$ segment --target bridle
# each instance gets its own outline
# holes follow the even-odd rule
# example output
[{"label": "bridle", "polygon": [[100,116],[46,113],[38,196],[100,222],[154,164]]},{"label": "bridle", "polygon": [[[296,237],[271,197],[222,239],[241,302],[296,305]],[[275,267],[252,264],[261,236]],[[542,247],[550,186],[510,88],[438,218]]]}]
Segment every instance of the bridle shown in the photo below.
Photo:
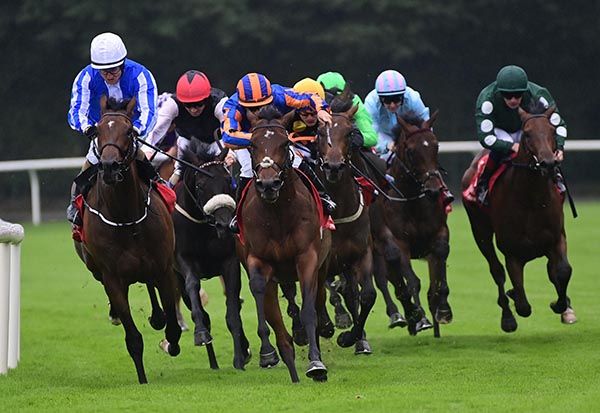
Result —
[{"label": "bridle", "polygon": [[[282,165],[276,162],[269,156],[265,156],[258,164],[253,167],[253,174],[256,180],[260,181],[259,175],[261,170],[272,168],[277,170],[277,177],[283,181],[283,175],[292,165],[292,160],[289,154],[289,148],[291,141],[287,139],[288,133],[284,126],[277,124],[270,124],[268,125],[258,125],[252,128],[250,132],[253,134],[256,130],[263,129],[282,129],[286,135],[285,152],[286,152],[285,161]],[[265,137],[268,138],[269,132],[274,135],[273,131],[268,130],[265,134]],[[251,152],[253,152],[254,145],[252,145],[247,149]]]},{"label": "bridle", "polygon": [[116,144],[111,142],[103,144],[98,150],[96,140],[93,140],[93,151],[96,158],[100,161],[104,149],[111,146],[116,148],[120,155],[122,160],[120,161],[116,161],[118,174],[118,181],[123,179],[123,173],[127,172],[137,152],[137,144],[134,138],[131,118],[125,114],[118,112],[107,112],[102,115],[99,123],[108,116],[117,116],[125,118],[129,125],[129,131],[128,135],[129,139],[129,144],[125,150]]},{"label": "bridle", "polygon": [[[524,163],[519,163],[510,161],[513,166],[520,168],[528,169],[532,171],[544,173],[549,171],[549,167],[544,163],[539,161],[539,160],[535,153],[531,149],[529,145],[529,139],[530,135],[525,133],[525,126],[531,119],[543,117],[547,119],[549,118],[544,114],[535,114],[530,116],[522,122],[521,129],[523,132],[520,145],[522,145],[525,153],[528,157],[528,162]],[[553,129],[555,127],[552,125]]]}]

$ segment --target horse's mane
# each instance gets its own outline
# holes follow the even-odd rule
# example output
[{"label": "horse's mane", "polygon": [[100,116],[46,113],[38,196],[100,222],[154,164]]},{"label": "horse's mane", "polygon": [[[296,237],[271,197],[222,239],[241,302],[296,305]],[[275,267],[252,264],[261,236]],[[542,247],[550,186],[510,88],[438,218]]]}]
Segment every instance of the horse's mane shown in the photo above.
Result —
[{"label": "horse's mane", "polygon": [[544,103],[539,100],[532,100],[529,104],[527,108],[527,112],[531,114],[543,114],[548,108]]},{"label": "horse's mane", "polygon": [[202,164],[214,160],[215,156],[210,150],[210,144],[203,142],[196,138],[192,138],[189,145],[183,152],[183,160],[196,164]]},{"label": "horse's mane", "polygon": [[268,121],[276,119],[281,119],[282,115],[277,109],[277,108],[272,105],[268,105],[263,107],[257,112],[257,114],[260,119],[264,119]]},{"label": "horse's mane", "polygon": [[[404,121],[410,125],[420,127],[426,119],[421,118],[419,115],[412,111],[411,111],[401,116]],[[391,131],[396,139],[402,135],[402,126],[398,123]]]},{"label": "horse's mane", "polygon": [[108,110],[117,111],[121,111],[126,110],[127,105],[130,101],[130,99],[120,100],[118,100],[112,97],[110,97],[107,102],[107,108]]},{"label": "horse's mane", "polygon": [[334,97],[330,103],[331,111],[334,113],[342,113],[348,111],[353,105],[353,97],[351,93],[343,93]]}]

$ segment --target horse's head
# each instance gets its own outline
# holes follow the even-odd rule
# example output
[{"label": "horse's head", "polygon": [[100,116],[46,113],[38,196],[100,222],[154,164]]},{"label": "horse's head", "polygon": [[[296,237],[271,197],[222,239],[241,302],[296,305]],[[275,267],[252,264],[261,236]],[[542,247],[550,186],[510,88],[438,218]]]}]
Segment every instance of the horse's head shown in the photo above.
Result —
[{"label": "horse's head", "polygon": [[265,201],[272,203],[278,199],[280,191],[284,183],[284,174],[291,166],[291,160],[289,150],[290,143],[287,132],[287,126],[295,116],[293,111],[283,116],[272,106],[265,106],[255,113],[248,110],[248,118],[252,127],[251,145],[250,149],[255,178],[255,188]]},{"label": "horse's head", "polygon": [[193,138],[191,144],[183,151],[183,160],[197,166],[201,171],[190,168],[185,168],[183,179],[186,195],[185,200],[189,199],[195,205],[184,205],[185,209],[195,206],[198,213],[202,214],[202,219],[216,228],[219,238],[223,238],[228,233],[228,226],[235,212],[236,204],[234,199],[230,173],[224,161],[227,151],[226,149],[216,158],[212,152],[210,145]]},{"label": "horse's head", "polygon": [[438,159],[439,144],[437,139],[431,128],[436,119],[438,112],[436,110],[427,122],[420,119],[409,118],[407,119],[397,116],[399,127],[395,129],[396,137],[394,152],[402,172],[414,181],[419,191],[425,194],[432,199],[437,199],[441,191],[445,186],[440,170]]},{"label": "horse's head", "polygon": [[344,171],[348,169],[348,162],[350,159],[352,146],[350,140],[350,135],[354,128],[352,119],[358,109],[358,106],[352,106],[352,100],[345,89],[341,96],[337,96],[331,103],[332,113],[332,127],[322,126],[319,130],[319,151],[321,166],[325,174],[326,179],[332,183],[338,182]]},{"label": "horse's head", "polygon": [[553,106],[547,109],[538,107],[531,108],[529,113],[521,108],[517,109],[522,122],[522,136],[517,159],[526,164],[533,169],[546,173],[553,170],[556,164],[554,153],[556,149],[555,132],[555,128],[550,121],[556,107]]},{"label": "horse's head", "polygon": [[99,161],[99,168],[104,182],[109,185],[123,180],[124,174],[128,169],[137,152],[137,147],[132,135],[133,130],[131,118],[136,104],[135,97],[129,101],[117,102],[112,99],[109,100],[103,95],[100,102],[102,114],[101,118],[97,125],[98,136],[95,148],[95,154]]}]

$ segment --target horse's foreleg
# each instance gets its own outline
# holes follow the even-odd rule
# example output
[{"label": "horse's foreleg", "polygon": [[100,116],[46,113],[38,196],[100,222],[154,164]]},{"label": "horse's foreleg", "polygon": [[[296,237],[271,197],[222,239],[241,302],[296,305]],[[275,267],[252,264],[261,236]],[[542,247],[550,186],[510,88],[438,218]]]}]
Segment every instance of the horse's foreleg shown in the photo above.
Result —
[{"label": "horse's foreleg", "polygon": [[147,383],[147,380],[143,364],[143,338],[136,326],[131,315],[128,300],[128,286],[122,285],[121,281],[117,279],[116,280],[106,276],[103,283],[106,294],[109,298],[112,308],[120,319],[125,331],[125,336],[126,346],[135,366],[139,383],[143,384]]},{"label": "horse's foreleg", "polygon": [[277,284],[273,281],[269,281],[266,285],[264,300],[265,317],[275,332],[277,345],[280,354],[288,369],[292,382],[297,383],[299,379],[295,365],[295,355],[292,337],[288,333],[283,322],[281,311],[279,305],[277,294]]},{"label": "horse's foreleg", "polygon": [[399,311],[397,306],[393,300],[389,291],[388,284],[387,269],[383,256],[374,250],[373,253],[373,275],[375,280],[375,284],[382,294],[386,305],[386,313],[389,318],[389,328],[400,327],[405,327],[407,323],[403,315]]},{"label": "horse's foreleg", "polygon": [[527,299],[526,294],[524,289],[523,270],[525,262],[513,256],[506,256],[506,267],[514,289],[507,291],[507,295],[514,300],[515,307],[517,314],[523,317],[529,317],[531,314],[531,307]]},{"label": "horse's foreleg", "polygon": [[166,317],[165,339],[160,343],[160,347],[170,355],[174,357],[180,353],[180,349],[179,342],[182,332],[177,320],[176,307],[177,293],[176,278],[170,263],[163,272],[155,275],[154,281],[159,292],[160,298]]},{"label": "horse's foreleg", "polygon": [[200,282],[191,265],[179,255],[177,257],[177,266],[180,272],[183,276],[185,280],[185,288],[191,308],[192,318],[195,324],[194,331],[194,344],[197,346],[204,346],[212,343],[212,337],[210,333],[210,327],[206,325],[204,314],[204,310],[199,296],[200,286]]},{"label": "horse's foreleg", "polygon": [[493,242],[493,230],[490,219],[481,211],[475,207],[471,207],[467,204],[464,205],[468,215],[473,235],[477,245],[482,254],[488,263],[490,272],[497,286],[498,292],[497,304],[502,308],[501,323],[501,327],[504,332],[514,332],[518,325],[510,308],[508,299],[504,287],[506,276],[504,268],[498,258]]},{"label": "horse's foreleg", "polygon": [[[562,315],[561,318],[564,323],[571,324],[577,320],[570,306],[570,300],[567,294],[567,289],[572,273],[572,268],[568,261],[567,254],[567,249],[566,238],[563,231],[561,235],[560,241],[554,249],[547,255],[548,259],[547,267],[549,277],[556,289],[558,296],[558,301],[551,303],[551,307],[554,312]],[[564,314],[569,309],[571,310],[568,314]]]},{"label": "horse's foreleg", "polygon": [[233,362],[234,368],[243,370],[245,365],[250,361],[251,354],[249,348],[249,344],[244,332],[240,315],[241,307],[240,295],[241,287],[240,265],[238,260],[234,258],[225,263],[222,280],[225,288],[226,302],[226,324],[233,338],[234,350],[234,358]]},{"label": "horse's foreleg", "polygon": [[249,255],[247,258],[247,264],[249,280],[249,286],[255,300],[256,305],[258,322],[257,333],[261,341],[260,357],[259,364],[261,368],[269,368],[274,366],[279,363],[279,358],[275,349],[271,344],[269,340],[270,331],[266,323],[265,310],[265,299],[267,279],[271,277],[273,272],[272,267],[253,256]]},{"label": "horse's foreleg", "polygon": [[316,303],[318,284],[318,271],[317,266],[318,258],[317,249],[310,249],[297,257],[296,268],[301,289],[302,297],[301,319],[306,330],[309,346],[308,354],[309,364],[306,375],[316,381],[323,381],[327,380],[327,370],[321,359],[316,330],[317,319],[316,314]]},{"label": "horse's foreleg", "polygon": [[447,280],[446,264],[449,253],[448,233],[446,228],[441,235],[433,244],[432,251],[428,256],[429,276],[430,280],[428,292],[428,302],[430,311],[433,317],[434,329],[434,337],[440,337],[439,324],[449,324],[452,320],[452,311],[448,301],[449,290]]},{"label": "horse's foreleg", "polygon": [[152,282],[146,283],[147,289],[151,303],[152,308],[152,312],[150,317],[147,318],[151,326],[156,330],[162,330],[165,326],[166,322],[164,310],[160,306],[157,298],[155,288]]}]

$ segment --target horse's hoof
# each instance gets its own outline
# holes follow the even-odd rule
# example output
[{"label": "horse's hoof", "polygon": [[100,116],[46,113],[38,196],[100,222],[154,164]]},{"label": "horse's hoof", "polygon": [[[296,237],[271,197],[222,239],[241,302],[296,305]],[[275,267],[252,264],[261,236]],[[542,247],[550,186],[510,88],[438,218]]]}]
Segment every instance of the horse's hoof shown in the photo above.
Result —
[{"label": "horse's hoof", "polygon": [[321,361],[318,360],[314,361],[310,361],[308,368],[306,372],[306,376],[313,379],[315,381],[322,382],[327,381],[327,370],[324,364]]},{"label": "horse's hoof", "polygon": [[148,317],[148,319],[149,323],[153,329],[158,330],[162,330],[166,325],[166,318],[164,313],[153,316],[155,315]]},{"label": "horse's hoof", "polygon": [[449,306],[447,308],[441,309],[437,308],[435,315],[435,320],[440,324],[450,324],[453,318],[453,314],[452,311]]},{"label": "horse's hoof", "polygon": [[201,330],[194,333],[194,344],[197,346],[204,346],[209,344],[212,343],[212,337],[208,331],[206,330]]},{"label": "horse's hoof", "polygon": [[559,314],[561,314],[567,310],[568,306],[567,304],[563,304],[559,305],[560,304],[556,301],[549,304],[554,313]]},{"label": "horse's hoof", "polygon": [[430,329],[434,326],[433,325],[426,317],[424,317],[416,323],[415,328],[416,333],[418,333],[425,330]]},{"label": "horse's hoof", "polygon": [[356,341],[355,348],[355,350],[354,354],[357,355],[368,355],[372,354],[372,350],[367,340],[363,339]]},{"label": "horse's hoof", "polygon": [[567,308],[561,315],[561,322],[564,324],[573,324],[577,322],[577,318],[575,313],[573,309],[571,307],[567,307]]},{"label": "horse's hoof", "polygon": [[244,359],[243,364],[244,366],[248,364],[251,360],[252,356],[252,353],[250,349],[248,349],[250,348],[246,349],[246,355]]},{"label": "horse's hoof", "polygon": [[117,326],[121,325],[121,321],[119,317],[113,317],[109,315],[109,321],[110,321],[112,325]]},{"label": "horse's hoof", "polygon": [[392,328],[399,327],[403,328],[407,326],[408,324],[407,320],[404,317],[401,313],[397,312],[390,315],[389,319],[389,323],[388,327],[391,329]]},{"label": "horse's hoof", "polygon": [[324,324],[319,326],[318,328],[318,332],[319,336],[327,339],[332,338],[335,332],[335,328],[331,320],[327,320]]},{"label": "horse's hoof", "polygon": [[349,314],[345,312],[338,314],[336,312],[335,319],[335,327],[341,329],[346,329],[352,326],[352,320]]},{"label": "horse's hoof", "polygon": [[515,306],[515,309],[518,315],[522,317],[526,318],[530,316],[532,312],[532,309],[530,305],[528,304],[521,306]]},{"label": "horse's hoof", "polygon": [[280,360],[275,350],[274,350],[270,353],[264,354],[260,354],[260,359],[259,364],[261,368],[270,368],[274,367],[278,364]]},{"label": "horse's hoof", "polygon": [[308,344],[308,340],[306,332],[306,330],[302,327],[302,328],[297,330],[293,330],[292,335],[293,333],[293,340],[296,345],[301,346],[305,346]]},{"label": "horse's hoof", "polygon": [[501,328],[503,331],[508,333],[516,331],[518,326],[516,321],[514,317],[510,317],[512,318],[505,318],[501,319]]},{"label": "horse's hoof", "polygon": [[341,347],[345,348],[350,347],[356,343],[357,341],[354,335],[349,331],[345,331],[347,332],[343,332],[338,336],[337,340],[337,344]]},{"label": "horse's hoof", "polygon": [[166,353],[173,357],[177,356],[180,352],[180,346],[177,344],[170,344],[166,338],[162,339],[159,343],[159,348],[160,348]]}]

